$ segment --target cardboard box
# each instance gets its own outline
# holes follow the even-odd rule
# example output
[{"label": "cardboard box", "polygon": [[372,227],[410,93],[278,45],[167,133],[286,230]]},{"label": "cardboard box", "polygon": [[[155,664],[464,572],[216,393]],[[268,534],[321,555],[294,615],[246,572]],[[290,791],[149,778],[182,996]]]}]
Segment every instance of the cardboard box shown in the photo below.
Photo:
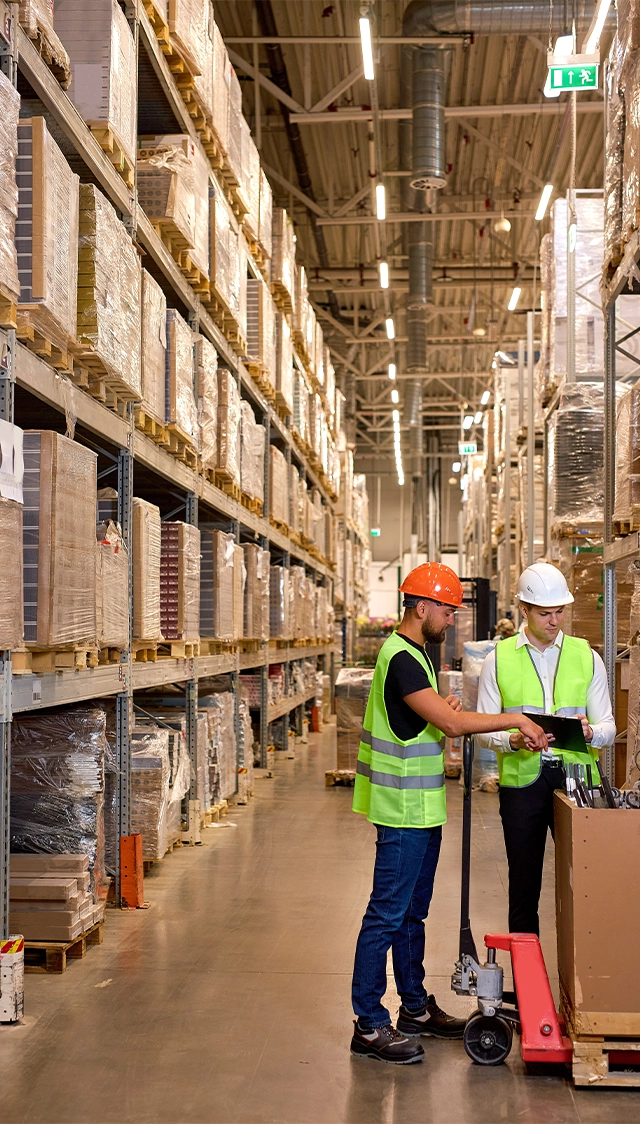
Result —
[{"label": "cardboard box", "polygon": [[95,537],[96,515],[96,454],[62,435],[49,431],[26,431],[24,435],[24,462],[23,560],[25,643],[43,647],[71,644],[95,643],[96,633]]},{"label": "cardboard box", "polygon": [[197,527],[178,521],[161,523],[160,605],[161,631],[165,639],[197,641],[200,633],[200,533]]},{"label": "cardboard box", "polygon": [[42,877],[17,876],[12,874],[10,880],[10,899],[25,901],[47,901],[51,900],[66,901],[78,898],[78,884],[75,878],[55,877],[46,878]]},{"label": "cardboard box", "polygon": [[118,526],[110,521],[107,525],[99,526],[96,547],[96,638],[99,647],[112,647],[122,650],[127,650],[129,646],[129,555]]},{"label": "cardboard box", "polygon": [[133,560],[133,639],[156,641],[161,638],[160,603],[161,525],[160,511],[158,507],[134,496],[132,518]]},{"label": "cardboard box", "polygon": [[201,636],[225,640],[232,640],[237,638],[235,634],[234,597],[235,541],[234,536],[221,531],[201,527],[200,619]]},{"label": "cardboard box", "polygon": [[198,439],[198,428],[197,409],[194,390],[194,334],[189,326],[174,309],[169,309],[167,313],[166,422],[175,425],[191,446],[197,449]]},{"label": "cardboard box", "polygon": [[157,421],[164,424],[166,420],[166,371],[167,317],[166,298],[161,288],[151,275],[142,269],[142,291],[141,330],[142,336],[141,359],[141,381],[142,403],[144,411]]},{"label": "cardboard box", "polygon": [[554,803],[556,861],[556,904],[558,968],[563,1004],[574,1029],[579,1035],[618,1036],[640,1035],[640,977],[629,969],[629,958],[640,924],[640,868],[635,860],[640,848],[640,814],[632,810],[578,809],[562,792],[555,792]]},{"label": "cardboard box", "polygon": [[62,914],[55,912],[15,912],[11,910],[9,923],[12,931],[19,932],[27,940],[41,941],[46,940],[66,942],[74,940],[82,934],[84,930],[83,922],[77,913]]},{"label": "cardboard box", "polygon": [[215,470],[217,464],[218,398],[217,353],[210,341],[202,336],[197,336],[195,343],[197,382],[198,416],[200,435],[200,448],[203,467],[211,471]]},{"label": "cardboard box", "polygon": [[89,857],[85,854],[66,853],[50,854],[22,853],[12,853],[10,857],[10,864],[11,876],[27,874],[31,877],[42,876],[47,878],[56,875],[69,874],[82,879],[84,889],[88,889],[88,884],[84,882],[83,875],[89,871]]},{"label": "cardboard box", "polygon": [[21,553],[15,546],[23,540],[23,505],[13,500],[5,499],[0,495],[0,650],[13,649],[21,646],[23,642],[23,578]]}]

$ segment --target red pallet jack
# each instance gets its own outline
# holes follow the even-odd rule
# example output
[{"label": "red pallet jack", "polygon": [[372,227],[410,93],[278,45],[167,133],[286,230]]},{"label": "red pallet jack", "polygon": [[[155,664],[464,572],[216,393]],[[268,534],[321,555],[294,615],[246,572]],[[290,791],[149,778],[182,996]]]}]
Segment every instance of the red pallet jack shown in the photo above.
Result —
[{"label": "red pallet jack", "polygon": [[[565,1028],[556,1010],[538,937],[529,933],[487,934],[484,939],[487,950],[486,962],[480,965],[470,924],[469,905],[473,739],[466,736],[463,745],[463,780],[464,784],[462,850],[461,912],[459,955],[452,978],[452,988],[457,994],[477,997],[478,1009],[468,1020],[464,1033],[464,1047],[469,1057],[477,1064],[494,1066],[503,1063],[511,1050],[514,1029],[521,1035],[521,1057],[525,1063],[548,1063],[571,1064],[573,1055],[571,1040],[563,1033]],[[497,949],[510,952],[515,992],[503,991],[503,969],[497,964]]]}]

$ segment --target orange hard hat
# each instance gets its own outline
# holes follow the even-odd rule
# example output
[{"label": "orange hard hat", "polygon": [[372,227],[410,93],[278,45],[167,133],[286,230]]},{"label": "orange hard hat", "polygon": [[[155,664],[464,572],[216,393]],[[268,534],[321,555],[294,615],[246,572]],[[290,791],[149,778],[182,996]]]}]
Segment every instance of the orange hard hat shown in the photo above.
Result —
[{"label": "orange hard hat", "polygon": [[456,608],[461,606],[463,599],[463,587],[458,577],[450,567],[440,563],[424,563],[411,570],[399,588],[401,592],[407,595],[441,602]]}]

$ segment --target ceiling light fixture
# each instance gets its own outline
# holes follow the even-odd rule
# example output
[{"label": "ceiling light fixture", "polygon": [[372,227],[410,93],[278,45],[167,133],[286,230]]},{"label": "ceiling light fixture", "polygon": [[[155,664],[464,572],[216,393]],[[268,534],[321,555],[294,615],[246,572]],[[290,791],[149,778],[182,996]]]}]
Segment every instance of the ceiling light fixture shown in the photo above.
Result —
[{"label": "ceiling light fixture", "polygon": [[371,29],[369,18],[365,16],[359,19],[359,25],[362,51],[364,74],[365,79],[369,81],[373,81],[375,77],[373,55]]},{"label": "ceiling light fixture", "polygon": [[[402,460],[400,424],[400,417],[398,409],[394,409],[392,412],[394,439],[394,450],[398,482],[400,486],[404,486],[404,476]],[[395,390],[393,393],[397,393]]]},{"label": "ceiling light fixture", "polygon": [[379,221],[384,221],[386,217],[386,195],[384,183],[377,183],[375,188],[376,208],[376,216]]},{"label": "ceiling light fixture", "polygon": [[512,292],[511,297],[508,304],[508,311],[513,312],[517,305],[522,291],[521,287],[515,286]]},{"label": "ceiling light fixture", "polygon": [[473,335],[476,337],[484,337],[486,334],[486,328],[482,326],[478,326],[473,329]]},{"label": "ceiling light fixture", "polygon": [[451,472],[455,473],[459,473],[461,469],[461,461],[457,461],[452,464]]},{"label": "ceiling light fixture", "polygon": [[396,388],[391,391],[391,400],[393,404],[398,404],[399,402],[399,394]]},{"label": "ceiling light fixture", "polygon": [[487,405],[490,399],[491,395],[491,391],[487,389],[482,394],[480,402],[482,406]]},{"label": "ceiling light fixture", "polygon": [[464,417],[462,424],[462,430],[469,430],[473,424],[474,420],[474,416],[469,414]]},{"label": "ceiling light fixture", "polygon": [[535,221],[543,221],[553,189],[553,184],[546,184],[543,189],[535,215]]},{"label": "ceiling light fixture", "polygon": [[388,376],[390,380],[396,380],[396,363],[389,363],[388,370]]},{"label": "ceiling light fixture", "polygon": [[475,413],[474,420],[475,424],[479,424],[482,422],[483,416],[483,412],[480,410]]},{"label": "ceiling light fixture", "polygon": [[385,261],[381,261],[379,265],[380,285],[382,289],[388,289],[389,285],[389,272],[388,263]]},{"label": "ceiling light fixture", "polygon": [[583,52],[587,54],[595,53],[598,46],[603,27],[611,5],[611,0],[599,0],[599,2],[594,19],[588,33],[587,38],[583,47]]},{"label": "ceiling light fixture", "polygon": [[387,317],[385,322],[387,338],[392,341],[395,337],[395,328],[394,321],[392,317]]}]

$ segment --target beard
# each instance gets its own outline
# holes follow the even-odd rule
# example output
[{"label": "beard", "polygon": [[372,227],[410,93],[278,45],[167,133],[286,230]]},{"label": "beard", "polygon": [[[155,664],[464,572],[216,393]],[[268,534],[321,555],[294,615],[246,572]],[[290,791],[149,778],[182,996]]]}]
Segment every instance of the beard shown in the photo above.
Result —
[{"label": "beard", "polygon": [[422,633],[425,643],[429,643],[438,644],[444,641],[447,631],[447,627],[436,629],[431,622],[425,619],[422,624]]}]

